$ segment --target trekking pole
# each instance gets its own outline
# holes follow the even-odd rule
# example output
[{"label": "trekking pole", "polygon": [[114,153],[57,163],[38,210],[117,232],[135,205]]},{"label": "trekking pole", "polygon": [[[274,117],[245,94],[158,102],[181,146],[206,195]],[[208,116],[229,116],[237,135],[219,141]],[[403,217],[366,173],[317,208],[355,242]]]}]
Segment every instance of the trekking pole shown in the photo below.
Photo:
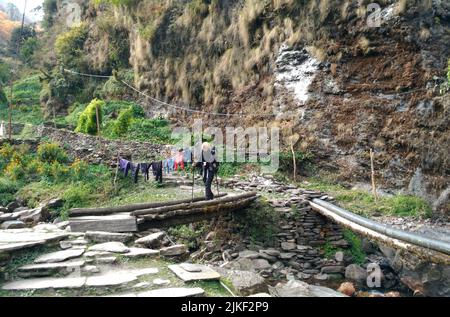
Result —
[{"label": "trekking pole", "polygon": [[192,202],[194,199],[194,178],[195,180],[194,166],[192,166],[192,188],[191,192],[192,196]]},{"label": "trekking pole", "polygon": [[216,183],[217,191],[217,195],[220,196],[219,187],[218,176],[218,172],[216,175]]}]

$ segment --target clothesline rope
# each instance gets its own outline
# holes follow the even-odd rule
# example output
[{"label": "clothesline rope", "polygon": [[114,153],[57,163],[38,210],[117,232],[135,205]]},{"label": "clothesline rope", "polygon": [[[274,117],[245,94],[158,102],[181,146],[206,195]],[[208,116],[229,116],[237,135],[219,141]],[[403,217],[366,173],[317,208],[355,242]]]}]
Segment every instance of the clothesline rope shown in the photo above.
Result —
[{"label": "clothesline rope", "polygon": [[[130,84],[120,79],[119,78],[119,82],[120,82],[129,88],[147,98],[153,101],[171,108],[188,112],[209,115],[228,117],[274,117],[274,114],[243,114],[241,113],[227,114],[215,112],[209,112],[187,108],[171,104],[155,98],[139,90]],[[99,75],[83,73],[78,72],[64,68],[63,71],[80,76],[107,79],[113,78],[114,76],[103,75]]]}]

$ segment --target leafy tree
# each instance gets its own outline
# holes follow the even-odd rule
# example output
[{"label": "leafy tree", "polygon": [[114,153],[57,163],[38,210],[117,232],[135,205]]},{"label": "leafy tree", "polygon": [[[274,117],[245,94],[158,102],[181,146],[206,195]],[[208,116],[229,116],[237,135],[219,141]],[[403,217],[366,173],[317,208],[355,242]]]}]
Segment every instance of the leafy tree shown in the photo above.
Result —
[{"label": "leafy tree", "polygon": [[55,43],[55,48],[58,61],[67,67],[72,68],[80,69],[84,65],[83,58],[83,50],[84,44],[87,38],[88,32],[86,25],[82,24],[82,25],[75,27],[64,33],[58,36]]},{"label": "leafy tree", "polygon": [[75,131],[78,132],[94,135],[97,134],[97,107],[98,109],[99,117],[98,121],[101,126],[102,120],[102,110],[105,105],[104,101],[97,99],[93,99],[90,103],[81,114],[79,118],[77,127]]},{"label": "leafy tree", "polygon": [[7,103],[7,98],[5,93],[3,90],[3,88],[6,84],[11,74],[10,68],[8,64],[2,60],[0,60],[0,105],[8,104]]},{"label": "leafy tree", "polygon": [[36,38],[36,32],[33,27],[29,26],[24,26],[22,30],[22,27],[18,27],[14,28],[11,34],[11,37],[8,46],[9,52],[12,54],[17,54],[20,52],[21,48],[25,42],[26,41],[31,38]]},{"label": "leafy tree", "polygon": [[53,26],[54,20],[54,14],[56,13],[57,9],[57,0],[44,0],[43,5],[44,17],[42,22],[42,26],[46,29],[48,29]]},{"label": "leafy tree", "polygon": [[20,53],[20,57],[25,63],[29,63],[32,62],[32,58],[34,54],[34,52],[38,49],[39,45],[39,41],[38,39],[33,37],[34,38],[30,38],[26,39],[21,48]]}]

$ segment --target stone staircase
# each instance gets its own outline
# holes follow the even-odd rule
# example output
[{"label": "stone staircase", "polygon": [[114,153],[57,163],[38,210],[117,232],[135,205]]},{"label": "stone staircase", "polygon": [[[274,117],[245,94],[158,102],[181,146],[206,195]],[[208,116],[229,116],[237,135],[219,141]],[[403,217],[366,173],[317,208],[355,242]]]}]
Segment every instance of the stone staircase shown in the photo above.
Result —
[{"label": "stone staircase", "polygon": [[[42,254],[36,257],[31,263],[15,268],[13,276],[4,275],[5,283],[0,287],[3,293],[14,296],[26,292],[32,291],[36,296],[116,296],[139,297],[177,297],[206,296],[205,290],[196,286],[195,281],[217,281],[221,278],[219,274],[207,266],[188,264],[170,265],[166,261],[166,257],[173,261],[180,261],[186,257],[187,251],[185,245],[169,245],[161,244],[164,235],[158,234],[149,235],[150,239],[140,239],[146,243],[150,243],[155,246],[159,245],[160,249],[151,249],[139,244],[129,247],[123,243],[132,244],[133,235],[127,234],[102,232],[72,233],[64,235],[66,231],[56,226],[46,225],[46,231],[38,233],[30,229],[4,230],[0,232],[0,237],[9,231],[10,235],[15,234],[20,240],[26,240],[34,235],[41,239],[48,237],[61,236],[61,240],[46,244],[49,248],[52,244],[55,251]],[[9,253],[10,258],[14,257],[15,253]],[[151,241],[153,237],[159,241]]]}]

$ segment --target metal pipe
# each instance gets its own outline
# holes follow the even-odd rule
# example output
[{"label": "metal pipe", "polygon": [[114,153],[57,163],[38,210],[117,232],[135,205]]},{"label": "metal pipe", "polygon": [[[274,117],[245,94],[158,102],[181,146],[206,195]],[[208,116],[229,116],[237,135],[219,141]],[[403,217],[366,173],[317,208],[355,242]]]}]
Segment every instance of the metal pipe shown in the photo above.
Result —
[{"label": "metal pipe", "polygon": [[376,222],[360,216],[332,204],[316,198],[313,202],[350,221],[367,228],[390,237],[424,247],[450,255],[450,243],[440,240],[433,239],[417,234],[393,228],[393,227]]}]

